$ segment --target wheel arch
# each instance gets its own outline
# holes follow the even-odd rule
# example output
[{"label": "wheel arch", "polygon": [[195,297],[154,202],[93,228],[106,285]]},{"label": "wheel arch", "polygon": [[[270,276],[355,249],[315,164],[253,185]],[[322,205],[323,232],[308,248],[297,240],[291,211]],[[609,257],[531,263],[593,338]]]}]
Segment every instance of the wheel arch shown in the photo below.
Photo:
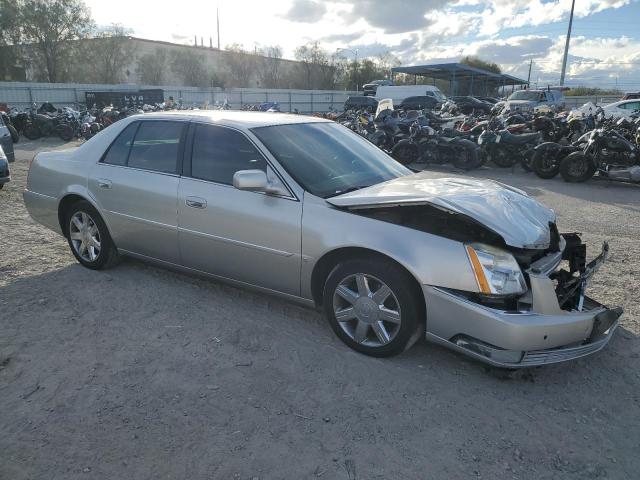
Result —
[{"label": "wheel arch", "polygon": [[111,234],[111,230],[104,217],[95,203],[92,199],[77,192],[67,192],[60,200],[58,204],[58,220],[63,236],[67,237],[67,231],[65,219],[65,215],[68,209],[74,204],[80,201],[88,201],[98,213],[105,224],[110,235]]},{"label": "wheel arch", "polygon": [[339,247],[323,254],[314,265],[311,276],[311,292],[314,303],[318,306],[322,305],[325,281],[331,272],[341,261],[355,259],[379,259],[385,261],[391,262],[401,268],[412,280],[416,289],[420,296],[421,300],[420,304],[424,309],[425,305],[424,293],[420,283],[414,274],[399,261],[387,255],[377,251],[363,247]]}]

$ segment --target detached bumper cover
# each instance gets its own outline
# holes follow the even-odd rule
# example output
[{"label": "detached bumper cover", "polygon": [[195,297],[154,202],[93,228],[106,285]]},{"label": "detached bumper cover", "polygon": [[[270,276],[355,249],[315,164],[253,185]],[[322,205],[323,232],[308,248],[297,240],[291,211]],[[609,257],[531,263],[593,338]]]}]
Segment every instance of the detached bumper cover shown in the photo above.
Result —
[{"label": "detached bumper cover", "polygon": [[598,314],[594,320],[594,327],[592,333],[585,343],[579,346],[526,352],[521,361],[515,366],[522,367],[537,366],[561,362],[576,359],[599,351],[607,345],[618,325],[618,319],[622,312],[622,308],[618,308],[607,310]]}]

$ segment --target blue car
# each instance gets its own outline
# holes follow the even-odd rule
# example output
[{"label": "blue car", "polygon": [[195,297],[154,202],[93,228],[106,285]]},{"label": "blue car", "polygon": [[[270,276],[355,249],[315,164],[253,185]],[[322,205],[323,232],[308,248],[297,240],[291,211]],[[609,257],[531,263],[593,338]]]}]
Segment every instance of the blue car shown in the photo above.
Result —
[{"label": "blue car", "polygon": [[[14,149],[13,144],[13,140],[9,129],[5,123],[1,114],[0,116],[0,148],[4,151],[4,155],[8,160],[9,162],[13,162],[15,159]],[[3,172],[0,170],[0,174]]]},{"label": "blue car", "polygon": [[0,146],[0,190],[5,186],[3,185],[11,180],[9,168],[9,162],[3,150],[2,146]]}]

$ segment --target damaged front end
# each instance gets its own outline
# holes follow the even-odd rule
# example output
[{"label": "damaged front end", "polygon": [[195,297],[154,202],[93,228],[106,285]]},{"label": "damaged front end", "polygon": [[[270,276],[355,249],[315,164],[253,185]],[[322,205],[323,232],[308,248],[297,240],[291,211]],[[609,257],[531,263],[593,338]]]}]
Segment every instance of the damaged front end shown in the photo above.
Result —
[{"label": "damaged front end", "polygon": [[[421,174],[401,178],[329,199],[328,203],[356,214],[445,238],[458,242],[472,272],[440,272],[440,277],[423,282],[422,289],[425,297],[427,338],[493,365],[510,368],[532,367],[574,359],[598,351],[607,344],[623,311],[619,308],[610,309],[586,296],[585,291],[589,279],[606,260],[609,249],[606,243],[597,257],[587,264],[586,247],[577,233],[560,234],[557,229],[555,213],[519,190],[496,182],[471,179],[430,179]],[[437,251],[430,252],[427,240],[424,253],[438,255]],[[456,282],[456,276],[462,276],[470,281]],[[462,283],[463,290],[450,287]]]},{"label": "damaged front end", "polygon": [[[523,270],[527,291],[518,295],[490,295],[458,291],[436,287],[426,287],[428,318],[431,312],[436,318],[436,324],[428,327],[430,339],[495,366],[511,368],[533,367],[575,359],[597,352],[607,344],[618,324],[618,319],[622,313],[622,308],[609,308],[585,295],[587,283],[608,257],[609,247],[606,241],[596,258],[586,263],[586,246],[576,233],[557,234],[554,223],[550,227],[552,240],[550,247],[541,252],[510,249]],[[452,315],[467,315],[469,321],[451,329],[438,319],[442,310]]]}]

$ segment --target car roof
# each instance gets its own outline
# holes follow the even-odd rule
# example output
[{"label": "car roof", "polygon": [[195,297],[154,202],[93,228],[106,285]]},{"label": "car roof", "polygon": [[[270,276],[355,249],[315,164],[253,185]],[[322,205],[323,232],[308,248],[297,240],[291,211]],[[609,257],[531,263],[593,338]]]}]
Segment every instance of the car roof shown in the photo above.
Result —
[{"label": "car roof", "polygon": [[426,95],[418,95],[414,96],[409,96],[402,100],[403,102],[406,101],[417,99],[427,99],[437,101],[434,97]]},{"label": "car roof", "polygon": [[629,103],[638,103],[638,99],[625,99],[627,100],[622,100],[610,103],[610,104],[604,106],[603,108],[612,107],[616,107]]},{"label": "car roof", "polygon": [[186,110],[182,111],[157,112],[135,115],[129,118],[144,119],[175,119],[176,117],[194,120],[204,120],[213,123],[231,127],[248,129],[258,127],[270,126],[287,124],[310,123],[331,123],[331,121],[322,118],[305,115],[280,113],[275,112],[236,111],[230,110]]}]

